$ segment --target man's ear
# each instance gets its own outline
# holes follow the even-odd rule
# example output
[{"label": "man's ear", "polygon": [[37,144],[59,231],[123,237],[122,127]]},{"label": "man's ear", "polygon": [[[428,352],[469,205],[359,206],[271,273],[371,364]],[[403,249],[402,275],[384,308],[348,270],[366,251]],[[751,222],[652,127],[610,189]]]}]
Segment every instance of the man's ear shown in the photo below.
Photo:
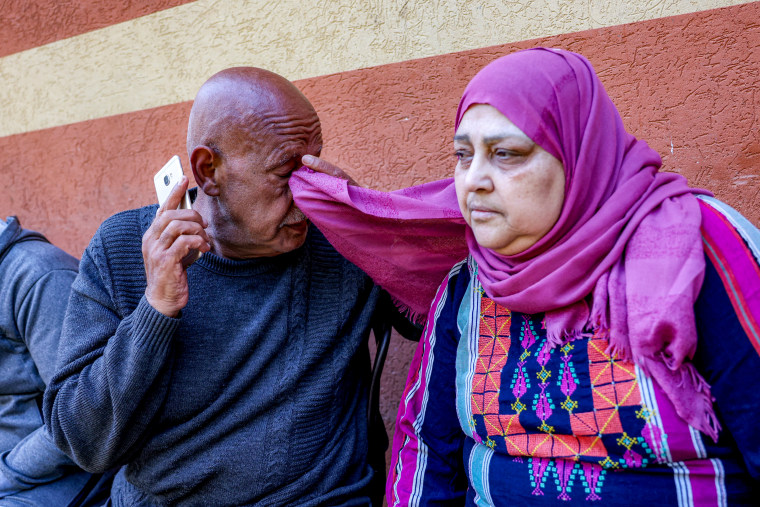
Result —
[{"label": "man's ear", "polygon": [[218,196],[220,192],[216,179],[216,166],[219,160],[213,148],[202,145],[196,147],[192,152],[190,156],[190,162],[194,177],[199,187],[206,195],[213,196]]}]

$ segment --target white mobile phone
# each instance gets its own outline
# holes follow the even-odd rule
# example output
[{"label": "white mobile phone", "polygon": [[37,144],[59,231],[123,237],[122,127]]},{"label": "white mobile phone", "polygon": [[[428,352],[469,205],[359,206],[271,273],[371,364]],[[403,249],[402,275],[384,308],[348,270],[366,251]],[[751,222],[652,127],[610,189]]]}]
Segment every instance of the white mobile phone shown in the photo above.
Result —
[{"label": "white mobile phone", "polygon": [[[175,154],[162,168],[154,177],[154,184],[158,199],[159,207],[163,204],[174,187],[180,180],[183,174],[180,158]],[[191,204],[189,194],[187,190],[177,209],[191,209]]]},{"label": "white mobile phone", "polygon": [[[154,184],[157,194],[159,206],[163,204],[174,187],[180,180],[183,174],[180,158],[175,154],[162,168],[154,177]],[[202,256],[200,251],[193,249],[181,261],[183,266],[188,267]],[[191,203],[188,190],[186,191],[177,209],[191,209]]]}]

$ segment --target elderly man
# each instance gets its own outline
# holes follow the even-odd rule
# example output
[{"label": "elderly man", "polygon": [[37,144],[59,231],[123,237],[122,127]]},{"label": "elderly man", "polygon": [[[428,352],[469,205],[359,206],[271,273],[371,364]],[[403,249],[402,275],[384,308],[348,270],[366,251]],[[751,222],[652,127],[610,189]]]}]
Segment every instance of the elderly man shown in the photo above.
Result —
[{"label": "elderly man", "polygon": [[[197,185],[192,210],[175,210],[188,184],[185,177],[157,212],[155,205],[120,213],[103,222],[83,256],[62,334],[58,370],[47,389],[43,409],[56,444],[87,470],[98,471],[125,464],[114,483],[112,497],[114,505],[358,505],[369,504],[366,412],[369,365],[367,346],[370,318],[378,300],[378,290],[364,273],[340,256],[294,205],[287,180],[306,155],[319,155],[322,143],[319,119],[312,106],[292,83],[273,73],[253,68],[231,68],[215,75],[201,87],[193,106],[188,127],[188,154]],[[183,262],[196,249],[203,257],[187,268]]]}]

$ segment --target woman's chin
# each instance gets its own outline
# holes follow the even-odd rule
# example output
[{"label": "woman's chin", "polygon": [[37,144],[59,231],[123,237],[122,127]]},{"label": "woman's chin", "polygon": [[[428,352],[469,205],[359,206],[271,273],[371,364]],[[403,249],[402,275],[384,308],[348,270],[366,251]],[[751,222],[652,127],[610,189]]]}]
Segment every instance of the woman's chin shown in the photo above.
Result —
[{"label": "woman's chin", "polygon": [[476,231],[474,235],[479,246],[492,250],[498,253],[503,253],[504,249],[509,249],[512,242],[509,242],[502,239],[495,238],[491,235],[483,235],[485,234],[478,235]]},{"label": "woman's chin", "polygon": [[476,232],[474,235],[479,246],[489,249],[498,254],[506,256],[511,256],[519,254],[529,249],[536,242],[526,239],[528,238],[517,238],[510,240],[506,240],[503,238],[495,238],[490,235],[479,237]]}]

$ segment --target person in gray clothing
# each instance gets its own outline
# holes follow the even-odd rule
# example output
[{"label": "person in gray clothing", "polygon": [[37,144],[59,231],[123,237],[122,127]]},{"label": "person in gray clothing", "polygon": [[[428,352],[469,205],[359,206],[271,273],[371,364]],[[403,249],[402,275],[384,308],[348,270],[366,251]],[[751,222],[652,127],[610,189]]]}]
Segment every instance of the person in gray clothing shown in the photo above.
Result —
[{"label": "person in gray clothing", "polygon": [[61,327],[72,283],[77,274],[78,260],[51,244],[39,233],[23,229],[16,217],[9,217],[6,222],[0,219],[0,506],[20,505],[65,506],[78,497],[87,486],[90,475],[76,467],[72,461],[53,444],[44,426],[40,408],[43,392],[54,371]]}]

